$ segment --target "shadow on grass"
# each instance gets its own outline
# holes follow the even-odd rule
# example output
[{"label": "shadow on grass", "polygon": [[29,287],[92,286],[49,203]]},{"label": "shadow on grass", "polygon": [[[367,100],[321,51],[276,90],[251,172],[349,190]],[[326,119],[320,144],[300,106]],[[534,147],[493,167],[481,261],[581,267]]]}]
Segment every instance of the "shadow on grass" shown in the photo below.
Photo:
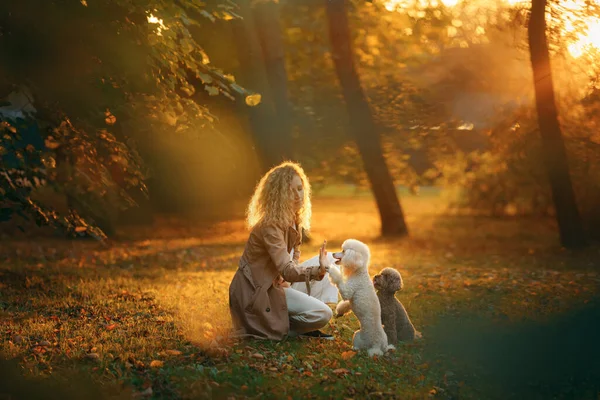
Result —
[{"label": "shadow on grass", "polygon": [[87,399],[91,400],[102,399],[127,399],[131,398],[131,391],[124,391],[119,388],[115,387],[108,390],[92,380],[89,375],[82,372],[71,371],[67,374],[61,375],[60,377],[54,376],[42,379],[38,378],[28,378],[23,376],[18,362],[14,360],[8,360],[0,358],[0,399],[54,400],[75,399]]},{"label": "shadow on grass", "polygon": [[495,323],[481,317],[442,317],[428,333],[428,357],[441,358],[446,367],[469,386],[476,388],[482,399],[597,399],[600,393],[600,301],[597,299],[582,307],[550,318],[542,322]]}]

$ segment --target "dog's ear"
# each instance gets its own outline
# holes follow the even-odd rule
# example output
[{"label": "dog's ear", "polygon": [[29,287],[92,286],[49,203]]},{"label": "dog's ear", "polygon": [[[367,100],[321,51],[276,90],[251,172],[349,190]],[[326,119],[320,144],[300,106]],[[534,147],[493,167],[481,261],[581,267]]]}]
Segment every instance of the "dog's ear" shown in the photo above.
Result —
[{"label": "dog's ear", "polygon": [[356,269],[361,267],[364,265],[363,258],[360,252],[357,251],[352,248],[346,248],[344,254],[344,265],[345,265],[353,269]]},{"label": "dog's ear", "polygon": [[389,269],[381,274],[385,277],[385,286],[387,290],[394,292],[401,290],[403,287],[403,281],[401,275],[397,271],[392,269]]},{"label": "dog's ear", "polygon": [[370,260],[370,251],[367,245],[355,239],[347,239],[342,245],[346,256],[346,254],[350,255],[345,262],[345,264],[352,264],[354,268],[368,268]]},{"label": "dog's ear", "polygon": [[390,277],[391,279],[390,286],[394,292],[401,290],[403,286],[403,283],[400,275],[398,274],[394,274]]}]

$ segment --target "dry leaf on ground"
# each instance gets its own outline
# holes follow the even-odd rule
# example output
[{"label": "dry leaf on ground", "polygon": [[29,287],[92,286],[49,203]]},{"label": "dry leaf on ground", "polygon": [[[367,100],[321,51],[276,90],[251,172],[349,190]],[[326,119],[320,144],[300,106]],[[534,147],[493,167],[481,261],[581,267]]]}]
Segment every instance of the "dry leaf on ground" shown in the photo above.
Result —
[{"label": "dry leaf on ground", "polygon": [[344,368],[339,368],[332,371],[334,374],[339,375],[348,374],[350,371],[348,369]]}]

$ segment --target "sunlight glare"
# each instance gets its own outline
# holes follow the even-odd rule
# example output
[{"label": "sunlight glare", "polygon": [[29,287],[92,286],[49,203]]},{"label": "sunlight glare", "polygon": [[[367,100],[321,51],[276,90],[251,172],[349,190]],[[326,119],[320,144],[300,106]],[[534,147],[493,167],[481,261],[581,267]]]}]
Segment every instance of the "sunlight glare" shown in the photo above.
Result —
[{"label": "sunlight glare", "polygon": [[[414,3],[409,0],[384,0],[384,6],[387,10],[391,12],[399,10],[403,8],[407,8],[408,6],[412,6]],[[457,5],[461,0],[441,0],[442,4],[447,7],[453,7]],[[427,5],[420,2],[423,7]],[[434,6],[439,3],[435,2]]]},{"label": "sunlight glare", "polygon": [[577,34],[577,41],[568,45],[568,50],[573,57],[578,58],[592,50],[600,49],[600,20],[590,17],[585,20],[586,28],[586,32],[584,32]]},{"label": "sunlight glare", "polygon": [[162,36],[162,30],[167,30],[168,28],[164,25],[163,20],[164,19],[160,19],[151,13],[147,16],[148,23],[152,24],[156,24],[158,25],[157,30],[157,34],[158,36]]},{"label": "sunlight glare", "polygon": [[[586,2],[582,0],[565,0],[560,2],[560,6],[563,10],[564,24],[564,34],[572,34],[575,38],[572,42],[567,45],[568,52],[576,59],[584,55],[600,49],[600,18],[590,16],[584,19],[584,31],[576,32],[573,22],[577,15],[576,13],[584,10],[586,6]],[[390,12],[399,11],[414,6],[414,3],[409,0],[383,0],[384,7]],[[504,3],[510,6],[525,5],[531,0],[503,0]],[[445,7],[453,7],[464,1],[462,0],[439,0]],[[448,29],[448,36],[455,37],[457,33],[456,28],[461,27],[453,22],[452,23],[454,29]],[[477,27],[479,36],[484,33],[482,27]],[[416,5],[428,6],[424,2],[418,1]],[[600,0],[592,0],[598,5],[600,5]],[[481,3],[489,3],[489,0],[481,0]]]},{"label": "sunlight glare", "polygon": [[460,0],[442,0],[442,3],[447,7],[452,7],[457,5]]},{"label": "sunlight glare", "polygon": [[402,6],[407,4],[407,2],[403,0],[387,0],[389,1],[385,1],[384,6],[389,12],[392,12],[397,10],[397,9],[402,7]]},{"label": "sunlight glare", "polygon": [[458,130],[473,130],[474,128],[474,124],[469,122],[465,122],[456,129]]}]

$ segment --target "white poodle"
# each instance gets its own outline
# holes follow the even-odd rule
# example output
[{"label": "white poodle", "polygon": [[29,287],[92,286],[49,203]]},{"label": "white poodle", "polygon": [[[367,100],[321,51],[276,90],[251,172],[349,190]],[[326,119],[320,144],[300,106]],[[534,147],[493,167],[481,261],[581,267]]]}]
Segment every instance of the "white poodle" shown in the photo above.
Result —
[{"label": "white poodle", "polygon": [[[382,355],[389,349],[393,349],[394,345],[388,345],[387,337],[382,326],[380,304],[368,272],[368,267],[370,259],[370,251],[367,245],[355,239],[347,239],[342,246],[343,252],[334,253],[335,264],[329,267],[330,280],[337,286],[343,299],[336,307],[337,316],[343,315],[346,311],[352,310],[360,322],[360,329],[353,334],[353,346],[354,350],[366,349],[369,356]],[[342,265],[343,273],[336,265]]]}]

